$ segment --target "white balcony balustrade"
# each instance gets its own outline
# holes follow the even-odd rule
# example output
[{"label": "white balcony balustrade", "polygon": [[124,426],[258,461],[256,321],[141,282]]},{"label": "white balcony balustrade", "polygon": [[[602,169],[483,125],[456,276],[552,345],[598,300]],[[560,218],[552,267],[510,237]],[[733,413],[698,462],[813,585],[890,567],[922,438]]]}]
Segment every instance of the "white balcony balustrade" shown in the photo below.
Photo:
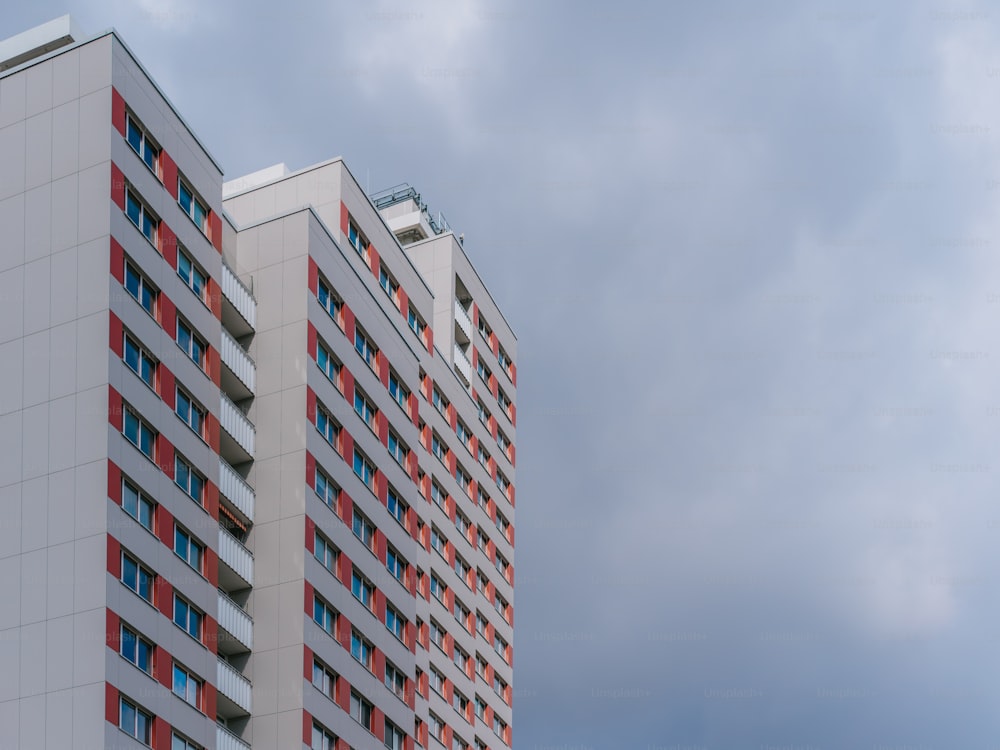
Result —
[{"label": "white balcony balustrade", "polygon": [[241,512],[252,522],[254,518],[255,502],[255,491],[228,463],[220,459],[220,465],[219,488],[221,493]]},{"label": "white balcony balustrade", "polygon": [[252,705],[251,699],[252,695],[252,685],[247,679],[228,663],[219,658],[217,672],[217,688],[219,692],[248,714],[250,714]]},{"label": "white balcony balustrade", "polygon": [[253,582],[254,564],[253,555],[244,545],[225,529],[220,526],[219,531],[219,547],[218,552],[220,561],[226,565],[247,584],[252,586]]},{"label": "white balcony balustrade", "polygon": [[472,322],[468,312],[457,299],[454,303],[454,309],[455,319],[459,327],[470,341],[472,337]]},{"label": "white balcony balustrade", "polygon": [[467,385],[471,383],[471,372],[472,368],[471,363],[462,349],[458,345],[454,345],[454,364],[456,369]]},{"label": "white balcony balustrade", "polygon": [[225,394],[221,394],[220,423],[222,427],[231,438],[252,458],[255,451],[255,429],[253,425],[243,412],[225,395]]},{"label": "white balcony balustrade", "polygon": [[250,750],[251,746],[220,725],[216,725],[216,746],[217,750]]},{"label": "white balcony balustrade", "polygon": [[222,362],[251,393],[255,393],[255,383],[256,367],[254,361],[238,342],[223,328],[222,330],[221,355]]},{"label": "white balcony balustrade", "polygon": [[224,262],[222,268],[222,281],[221,286],[223,294],[230,303],[249,325],[252,328],[256,329],[256,301],[250,291]]},{"label": "white balcony balustrade", "polygon": [[252,650],[253,644],[253,621],[247,613],[223,592],[219,590],[218,597],[218,625],[234,638],[248,650]]}]

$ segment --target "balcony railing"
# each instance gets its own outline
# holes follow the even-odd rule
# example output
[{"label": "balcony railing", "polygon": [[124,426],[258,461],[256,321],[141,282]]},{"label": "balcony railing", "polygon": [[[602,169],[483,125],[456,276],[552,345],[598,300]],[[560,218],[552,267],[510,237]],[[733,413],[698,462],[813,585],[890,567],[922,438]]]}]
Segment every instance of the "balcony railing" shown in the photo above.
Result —
[{"label": "balcony railing", "polygon": [[220,467],[219,488],[221,493],[252,522],[254,520],[255,500],[255,491],[228,463],[220,458]]},{"label": "balcony railing", "polygon": [[223,362],[229,369],[251,393],[255,393],[255,379],[256,367],[254,361],[229,333],[223,327],[222,331],[221,356]]},{"label": "balcony railing", "polygon": [[220,692],[237,706],[248,714],[251,713],[252,684],[247,679],[228,663],[220,659],[217,663],[217,688]]},{"label": "balcony railing", "polygon": [[456,321],[464,334],[471,340],[472,336],[472,322],[468,312],[457,299],[454,303],[454,312]]},{"label": "balcony railing", "polygon": [[216,746],[217,750],[250,750],[251,746],[220,725],[217,725],[216,737],[217,735]]},{"label": "balcony railing", "polygon": [[252,553],[228,531],[220,526],[219,531],[219,559],[238,575],[243,581],[252,586],[253,582],[254,562]]},{"label": "balcony railing", "polygon": [[221,286],[223,294],[252,328],[256,328],[256,302],[251,292],[240,280],[227,264],[222,263],[222,282]]},{"label": "balcony railing", "polygon": [[458,345],[454,345],[454,364],[457,371],[464,379],[467,384],[471,383],[471,363],[462,349]]},{"label": "balcony railing", "polygon": [[255,429],[253,425],[245,415],[226,395],[221,394],[220,423],[223,429],[252,457],[255,451]]},{"label": "balcony railing", "polygon": [[252,650],[253,642],[253,621],[247,613],[223,592],[218,591],[218,625],[249,650]]}]

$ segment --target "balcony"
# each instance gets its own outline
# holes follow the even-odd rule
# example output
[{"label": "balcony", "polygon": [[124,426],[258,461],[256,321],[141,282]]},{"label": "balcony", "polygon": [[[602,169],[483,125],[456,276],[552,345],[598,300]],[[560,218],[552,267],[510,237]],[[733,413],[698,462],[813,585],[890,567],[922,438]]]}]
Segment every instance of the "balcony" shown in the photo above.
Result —
[{"label": "balcony", "polygon": [[222,374],[222,389],[238,399],[248,398],[254,395],[256,368],[254,361],[238,342],[223,327],[221,345],[221,358],[225,368]]},{"label": "balcony", "polygon": [[256,326],[256,302],[250,290],[224,262],[222,268],[221,286],[223,299],[223,324],[238,337],[252,333]]},{"label": "balcony", "polygon": [[252,523],[254,519],[255,501],[255,491],[228,463],[220,459],[220,465],[219,488],[222,495],[241,513],[245,516],[246,520]]},{"label": "balcony", "polygon": [[253,640],[253,622],[249,615],[235,602],[220,590],[218,594],[218,623],[223,632],[220,635],[219,644],[220,650],[227,654],[238,653],[252,650]]},{"label": "balcony", "polygon": [[251,714],[251,707],[252,685],[243,675],[228,663],[219,658],[217,670],[218,711],[227,718]]},{"label": "balcony", "polygon": [[462,349],[457,344],[453,346],[454,357],[454,368],[467,387],[471,384],[471,363]]},{"label": "balcony", "polygon": [[220,526],[219,529],[218,552],[220,560],[236,578],[220,567],[219,583],[221,587],[233,592],[253,585],[254,562],[252,553],[228,531]]},{"label": "balcony", "polygon": [[250,750],[251,746],[220,725],[217,725],[216,738],[217,736],[216,745],[217,750]]},{"label": "balcony", "polygon": [[255,428],[240,408],[222,393],[220,411],[220,423],[224,433],[222,437],[222,452],[225,458],[231,463],[242,463],[253,459],[255,450]]},{"label": "balcony", "polygon": [[468,312],[459,300],[455,300],[454,307],[455,320],[458,327],[465,337],[466,341],[472,341],[472,322]]}]

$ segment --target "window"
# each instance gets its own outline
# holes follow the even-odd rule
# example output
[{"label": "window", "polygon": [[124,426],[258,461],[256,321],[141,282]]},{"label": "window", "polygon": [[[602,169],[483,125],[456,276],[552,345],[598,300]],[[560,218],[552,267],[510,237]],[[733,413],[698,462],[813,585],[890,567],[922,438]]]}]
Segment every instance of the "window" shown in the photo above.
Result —
[{"label": "window", "polygon": [[456,423],[456,434],[461,442],[471,454],[472,450],[472,433],[461,419],[458,419]]},{"label": "window", "polygon": [[488,577],[484,574],[482,570],[477,570],[477,576],[478,590],[485,595],[488,589],[489,583]]},{"label": "window", "polygon": [[336,700],[336,687],[337,675],[317,659],[314,658],[312,680],[312,684],[325,695],[332,700]]},{"label": "window", "polygon": [[502,431],[498,429],[497,436],[497,443],[506,457],[510,458],[510,448],[511,444],[509,439]]},{"label": "window", "polygon": [[387,629],[395,635],[400,641],[404,640],[406,620],[396,609],[387,603],[386,606],[385,620]]},{"label": "window", "polygon": [[489,666],[487,661],[482,656],[477,653],[476,660],[476,674],[486,681],[487,678],[488,670]]},{"label": "window", "polygon": [[180,347],[199,368],[205,369],[205,355],[207,346],[203,340],[195,333],[191,327],[182,320],[178,318],[177,323],[177,342]]},{"label": "window", "polygon": [[446,511],[446,503],[447,495],[446,493],[436,480],[432,480],[431,487],[431,497],[434,503]]},{"label": "window", "polygon": [[122,560],[121,581],[129,588],[150,604],[153,604],[153,593],[155,574],[127,553],[122,552]]},{"label": "window", "polygon": [[507,495],[510,484],[509,481],[506,477],[502,472],[498,471],[496,481],[497,486],[506,497]]},{"label": "window", "polygon": [[369,243],[353,221],[349,221],[348,236],[349,244],[355,248],[359,255],[367,262],[368,260],[368,249]]},{"label": "window", "polygon": [[372,730],[372,704],[361,696],[356,692],[352,690],[350,697],[351,716],[360,724],[370,731]]},{"label": "window", "polygon": [[351,587],[352,593],[367,609],[371,610],[373,606],[374,592],[374,586],[362,576],[355,567],[352,571],[352,582]]},{"label": "window", "polygon": [[319,562],[332,573],[336,574],[336,569],[339,552],[320,532],[316,531],[314,537],[314,555]]},{"label": "window", "polygon": [[454,689],[453,693],[453,697],[452,701],[454,709],[464,717],[466,717],[469,705],[469,701],[467,697],[462,694],[458,691]]},{"label": "window", "polygon": [[354,401],[354,410],[363,421],[374,431],[376,430],[376,419],[377,409],[360,389],[355,386]]},{"label": "window", "polygon": [[477,373],[482,380],[488,385],[491,377],[492,377],[492,373],[489,367],[487,367],[482,357],[480,355],[477,359]]},{"label": "window", "polygon": [[477,545],[479,549],[488,555],[488,548],[490,541],[488,537],[481,528],[477,528]]},{"label": "window", "polygon": [[493,730],[496,735],[505,741],[507,725],[498,715],[494,714],[493,723]]},{"label": "window", "polygon": [[379,284],[391,300],[395,301],[399,286],[389,273],[385,265],[381,262],[379,265]]},{"label": "window", "polygon": [[362,637],[358,631],[352,629],[351,638],[351,656],[370,671],[372,667],[373,649],[372,644]]},{"label": "window", "polygon": [[412,331],[422,340],[426,326],[419,316],[411,304],[408,308],[407,317],[408,324]]},{"label": "window", "polygon": [[390,394],[403,410],[409,415],[409,405],[408,407],[410,393],[408,389],[403,385],[396,374],[390,371],[388,389]]},{"label": "window", "polygon": [[151,213],[150,209],[143,204],[135,192],[131,188],[126,188],[125,212],[128,217],[150,242],[155,245],[157,240],[158,219]]},{"label": "window", "polygon": [[487,629],[489,624],[487,619],[481,614],[483,613],[477,611],[476,616],[476,632],[480,635],[486,638]]},{"label": "window", "polygon": [[123,479],[122,505],[123,509],[149,531],[154,532],[153,526],[155,505],[152,500],[128,481]]},{"label": "window", "polygon": [[125,406],[123,420],[123,435],[150,459],[155,461],[155,443],[157,434],[149,424],[139,416],[137,412],[130,406]]},{"label": "window", "polygon": [[475,698],[475,714],[479,719],[485,720],[486,702],[477,695]]},{"label": "window", "polygon": [[178,249],[178,265],[177,272],[180,277],[199,299],[206,302],[207,290],[207,284],[208,278],[206,273],[200,269],[190,256],[182,249]]},{"label": "window", "polygon": [[127,660],[148,674],[152,674],[152,667],[154,648],[153,644],[124,623],[120,627],[120,654]]},{"label": "window", "polygon": [[489,514],[489,509],[490,497],[484,490],[480,484],[477,488],[477,504]]},{"label": "window", "polygon": [[127,291],[151,316],[156,317],[156,304],[158,293],[130,262],[125,263],[125,276],[124,285]]},{"label": "window", "polygon": [[498,393],[497,398],[498,402],[508,419],[512,418],[512,402],[502,389],[498,389]]},{"label": "window", "polygon": [[339,489],[317,466],[315,473],[315,491],[322,501],[336,512],[338,507]]},{"label": "window", "polygon": [[478,447],[478,460],[481,465],[488,470],[491,459],[490,455],[481,444]]},{"label": "window", "polygon": [[447,409],[449,405],[448,401],[435,386],[432,392],[432,403],[437,411],[447,418]]},{"label": "window", "polygon": [[385,668],[385,685],[398,697],[403,700],[406,700],[405,688],[406,680],[405,675],[397,669],[390,662],[386,661]]},{"label": "window", "polygon": [[456,555],[455,560],[454,569],[457,576],[468,586],[471,572],[471,566],[460,557]]},{"label": "window", "polygon": [[501,366],[508,376],[510,376],[512,371],[512,360],[501,345],[498,350],[498,361]]},{"label": "window", "polygon": [[434,667],[430,665],[429,682],[429,687],[439,694],[443,696],[444,692],[444,687],[446,680],[443,674]]},{"label": "window", "polygon": [[134,338],[125,333],[123,351],[123,360],[129,368],[133,370],[145,383],[155,390],[157,365],[156,360],[145,351]]},{"label": "window", "polygon": [[175,409],[178,416],[201,438],[204,433],[206,410],[195,402],[190,396],[178,387],[176,388],[176,404]]},{"label": "window", "polygon": [[453,735],[453,750],[471,750],[469,743],[462,738],[457,735]]},{"label": "window", "polygon": [[314,721],[313,723],[311,743],[311,750],[336,750],[337,741],[337,737],[321,725]]},{"label": "window", "polygon": [[329,380],[339,389],[341,388],[340,380],[341,370],[341,365],[322,343],[317,343],[317,363],[319,367]]},{"label": "window", "polygon": [[354,453],[353,468],[356,475],[374,492],[375,490],[375,467],[356,447]]},{"label": "window", "polygon": [[355,349],[369,367],[374,371],[376,367],[376,357],[378,352],[377,348],[368,336],[363,332],[359,326],[356,326],[355,333]]},{"label": "window", "polygon": [[430,543],[431,548],[438,552],[442,557],[446,557],[446,551],[447,543],[436,527],[432,526],[431,530]]},{"label": "window", "polygon": [[508,643],[496,633],[494,635],[494,651],[507,663],[507,653]]},{"label": "window", "polygon": [[395,490],[390,486],[387,493],[387,508],[390,513],[404,528],[408,528],[407,517],[408,505],[399,498]]},{"label": "window", "polygon": [[507,684],[498,674],[494,673],[493,682],[493,688],[496,694],[506,703],[506,694]]},{"label": "window", "polygon": [[490,412],[483,403],[482,400],[477,398],[477,405],[478,415],[480,422],[488,427],[491,416]]},{"label": "window", "polygon": [[178,203],[204,234],[207,230],[207,218],[209,211],[203,202],[195,195],[193,191],[183,180],[178,179]]},{"label": "window", "polygon": [[475,741],[476,750],[488,750],[488,747],[485,742],[478,738],[476,738]]},{"label": "window", "polygon": [[200,697],[202,686],[202,682],[197,677],[175,662],[173,666],[173,692],[188,703],[196,708],[200,707]]},{"label": "window", "polygon": [[365,546],[374,551],[375,545],[375,530],[373,524],[362,514],[356,508],[353,508],[352,529],[354,534]]},{"label": "window", "polygon": [[509,623],[508,614],[508,602],[501,596],[498,593],[495,598],[494,606],[496,610],[501,616],[506,621]]},{"label": "window", "polygon": [[126,140],[135,152],[149,168],[159,177],[158,169],[160,150],[152,141],[141,126],[129,114],[126,119]]},{"label": "window", "polygon": [[468,675],[470,671],[471,656],[460,647],[456,645],[454,649],[454,663],[464,674]]},{"label": "window", "polygon": [[465,494],[471,498],[472,494],[472,477],[460,466],[456,464],[456,480],[461,488],[465,493]]},{"label": "window", "polygon": [[509,581],[509,570],[510,566],[507,560],[501,555],[497,553],[495,567],[502,574],[505,579]]},{"label": "window", "polygon": [[409,454],[409,449],[391,429],[388,434],[387,444],[388,450],[399,465],[405,468],[407,459]]},{"label": "window", "polygon": [[433,713],[429,713],[429,720],[430,734],[442,743],[445,741],[445,723]]},{"label": "window", "polygon": [[499,511],[497,514],[495,523],[496,527],[507,540],[510,541],[510,523]]},{"label": "window", "polygon": [[442,463],[446,463],[448,450],[444,443],[438,436],[436,432],[432,432],[432,437],[431,446],[433,455],[437,457]]},{"label": "window", "polygon": [[406,562],[393,547],[387,545],[386,565],[387,569],[393,576],[397,580],[405,585],[405,577],[407,566]]},{"label": "window", "polygon": [[477,328],[481,335],[485,340],[489,341],[492,334],[491,328],[485,320],[480,311],[478,318]]},{"label": "window", "polygon": [[187,601],[175,593],[174,596],[174,611],[173,620],[175,624],[194,638],[200,641],[201,637],[203,614]]},{"label": "window", "polygon": [[316,426],[318,430],[327,442],[336,450],[338,449],[338,440],[340,431],[340,427],[335,421],[331,415],[324,406],[317,404],[316,411]]},{"label": "window", "polygon": [[447,588],[437,575],[432,573],[430,577],[430,592],[435,598],[444,603],[444,596]]},{"label": "window", "polygon": [[384,746],[389,750],[404,750],[405,742],[405,736],[403,732],[387,718],[384,722]]},{"label": "window", "polygon": [[317,290],[317,298],[320,304],[337,324],[341,324],[342,301],[340,299],[323,280],[319,280]]},{"label": "window", "polygon": [[314,595],[313,619],[319,626],[331,636],[336,637],[336,629],[337,613],[331,606],[321,599],[318,595]]},{"label": "window", "polygon": [[430,640],[441,649],[444,650],[445,638],[446,632],[432,619],[429,626]]},{"label": "window", "polygon": [[152,733],[153,716],[123,696],[120,696],[119,728],[145,745],[150,745]]},{"label": "window", "polygon": [[174,552],[191,567],[200,573],[202,569],[202,562],[204,550],[204,545],[200,544],[197,540],[179,526],[175,525],[174,544]]},{"label": "window", "polygon": [[172,736],[171,746],[170,750],[203,750],[199,746],[187,740],[177,733],[173,733]]},{"label": "window", "polygon": [[178,454],[175,454],[175,482],[177,486],[196,502],[202,505],[205,479],[193,468],[191,464]]},{"label": "window", "polygon": [[456,528],[460,531],[463,537],[468,538],[469,531],[471,527],[471,521],[460,511],[456,510],[455,524]]},{"label": "window", "polygon": [[470,610],[459,600],[455,597],[453,613],[456,620],[465,630],[470,631],[471,614]]}]

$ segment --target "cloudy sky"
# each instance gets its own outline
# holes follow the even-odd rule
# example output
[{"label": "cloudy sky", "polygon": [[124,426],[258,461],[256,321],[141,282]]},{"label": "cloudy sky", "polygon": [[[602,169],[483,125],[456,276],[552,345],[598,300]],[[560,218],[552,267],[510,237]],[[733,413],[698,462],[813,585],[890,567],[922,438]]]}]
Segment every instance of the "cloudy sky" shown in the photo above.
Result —
[{"label": "cloudy sky", "polygon": [[993,748],[1000,744],[1000,554],[1000,118],[1000,8],[985,2],[629,2],[610,4],[508,0],[266,2],[241,0],[39,0],[3,10],[3,37],[69,11],[91,32],[115,26],[232,178],[283,160],[294,169],[340,154],[372,191],[408,180],[466,236],[466,247],[519,336],[515,746],[520,750],[607,748],[759,750]]}]

